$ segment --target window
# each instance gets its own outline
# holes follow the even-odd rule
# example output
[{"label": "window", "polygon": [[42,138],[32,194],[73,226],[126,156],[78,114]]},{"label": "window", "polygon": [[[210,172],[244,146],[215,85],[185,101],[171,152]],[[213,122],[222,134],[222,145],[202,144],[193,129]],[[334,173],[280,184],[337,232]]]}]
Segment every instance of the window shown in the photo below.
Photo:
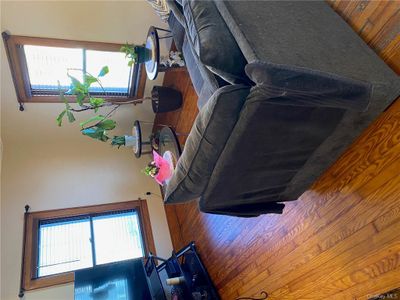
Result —
[{"label": "window", "polygon": [[40,212],[26,213],[25,244],[23,267],[23,290],[29,290],[73,281],[73,271],[102,264],[145,256],[148,251],[154,252],[154,243],[152,237],[149,219],[145,200],[134,201],[102,205]]},{"label": "window", "polygon": [[[110,73],[102,79],[102,87],[93,85],[90,91],[93,95],[109,97],[115,100],[121,100],[142,98],[146,77],[141,65],[134,65],[131,69],[127,64],[124,53],[119,51],[121,45],[108,43],[75,41],[56,39],[16,36],[3,33],[3,39],[6,46],[7,54],[19,103],[28,102],[59,102],[58,81],[67,91],[70,84],[67,71],[75,77],[83,79],[83,72],[78,69],[96,76],[101,68],[106,65],[110,68]],[[73,102],[72,98],[67,97]]]}]

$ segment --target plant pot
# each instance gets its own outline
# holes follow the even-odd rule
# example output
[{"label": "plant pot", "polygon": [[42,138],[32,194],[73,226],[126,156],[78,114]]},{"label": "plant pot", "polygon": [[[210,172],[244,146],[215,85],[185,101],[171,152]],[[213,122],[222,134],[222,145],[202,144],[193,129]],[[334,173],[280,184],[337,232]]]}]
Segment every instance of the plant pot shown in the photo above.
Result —
[{"label": "plant pot", "polygon": [[151,60],[152,55],[151,50],[143,46],[135,46],[134,49],[137,55],[137,63],[143,63],[148,61]]},{"label": "plant pot", "polygon": [[129,136],[125,135],[125,146],[128,147],[132,147],[136,145],[137,143],[137,138],[134,136]]},{"label": "plant pot", "polygon": [[182,105],[182,96],[180,92],[174,89],[168,87],[158,86],[154,86],[151,92],[153,113],[160,113],[167,112],[179,109]]}]

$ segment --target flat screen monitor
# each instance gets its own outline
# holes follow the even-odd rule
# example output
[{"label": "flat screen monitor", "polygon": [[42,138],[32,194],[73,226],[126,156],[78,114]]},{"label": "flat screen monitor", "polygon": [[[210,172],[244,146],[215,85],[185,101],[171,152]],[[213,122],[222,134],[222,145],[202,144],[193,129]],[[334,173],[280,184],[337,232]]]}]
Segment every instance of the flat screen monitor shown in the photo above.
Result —
[{"label": "flat screen monitor", "polygon": [[147,281],[142,259],[135,259],[101,265],[88,269],[77,270],[75,273],[75,300],[143,300],[152,299]]}]

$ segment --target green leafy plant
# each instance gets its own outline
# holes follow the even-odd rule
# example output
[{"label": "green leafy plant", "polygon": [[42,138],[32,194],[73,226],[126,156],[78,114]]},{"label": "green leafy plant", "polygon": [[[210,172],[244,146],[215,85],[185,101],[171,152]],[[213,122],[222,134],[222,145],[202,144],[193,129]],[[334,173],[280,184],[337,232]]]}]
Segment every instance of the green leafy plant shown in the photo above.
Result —
[{"label": "green leafy plant", "polygon": [[125,53],[125,57],[128,58],[128,66],[132,67],[131,66],[137,61],[138,58],[138,55],[134,48],[134,45],[129,45],[127,42],[125,45],[120,48],[120,51]]},{"label": "green leafy plant", "polygon": [[[108,135],[108,131],[113,130],[117,125],[116,121],[110,118],[121,105],[130,104],[137,104],[151,98],[138,99],[122,102],[121,101],[115,102],[110,98],[103,97],[95,97],[91,95],[90,88],[92,84],[97,83],[101,88],[106,96],[107,94],[101,83],[100,78],[106,76],[109,72],[109,68],[105,65],[100,71],[96,77],[91,74],[80,69],[68,69],[67,74],[71,81],[70,89],[66,91],[61,88],[60,83],[58,83],[59,89],[59,93],[60,99],[65,103],[65,109],[60,113],[56,119],[58,126],[62,126],[63,121],[66,117],[70,123],[75,122],[76,119],[74,114],[89,110],[98,113],[99,109],[105,107],[109,107],[110,109],[107,114],[103,115],[99,114],[91,117],[85,121],[80,123],[80,130],[82,134],[92,138],[106,143],[110,138]],[[125,145],[125,136],[114,136],[111,141],[111,145],[121,147],[119,146]],[[83,72],[83,82],[82,82],[70,74],[71,70]],[[74,106],[70,104],[67,97],[73,97],[76,102]]]},{"label": "green leafy plant", "polygon": [[142,170],[143,172],[144,173],[149,176],[154,177],[158,174],[160,168],[156,165],[154,161],[152,161]]},{"label": "green leafy plant", "polygon": [[121,146],[125,146],[125,137],[123,136],[114,136],[111,142],[112,147],[113,146],[117,146],[119,149]]},{"label": "green leafy plant", "polygon": [[147,60],[148,58],[148,49],[146,49],[144,44],[140,45],[130,44],[127,43],[121,47],[120,51],[125,53],[125,56],[128,60],[128,65],[130,68],[133,64],[137,63],[141,63]]}]

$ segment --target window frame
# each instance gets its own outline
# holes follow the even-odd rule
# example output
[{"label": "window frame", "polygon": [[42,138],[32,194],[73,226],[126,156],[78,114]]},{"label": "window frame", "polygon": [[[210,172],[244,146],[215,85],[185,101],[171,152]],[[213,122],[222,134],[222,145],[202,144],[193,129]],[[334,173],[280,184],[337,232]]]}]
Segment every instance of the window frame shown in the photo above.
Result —
[{"label": "window frame", "polygon": [[146,200],[141,199],[132,201],[104,204],[78,207],[26,213],[25,217],[24,244],[22,263],[22,289],[26,291],[63,284],[74,282],[74,271],[40,277],[37,277],[36,269],[38,262],[38,245],[39,223],[42,220],[81,216],[128,210],[135,210],[138,214],[145,255],[150,252],[156,254],[147,204]]},{"label": "window frame", "polygon": [[[34,37],[11,35],[7,32],[3,32],[2,35],[12,77],[16,92],[18,102],[21,104],[26,103],[60,103],[59,95],[49,96],[35,96],[30,94],[30,84],[28,70],[25,57],[20,49],[24,45],[47,46],[53,47],[76,48],[83,48],[89,50],[108,51],[119,52],[122,44],[100,42],[71,40],[39,37]],[[103,97],[106,99],[111,99],[114,101],[123,101],[139,99],[143,98],[146,81],[146,74],[143,64],[135,64],[132,69],[133,73],[131,84],[131,89],[128,96]],[[72,96],[65,95],[69,102],[74,103],[76,99]]]}]

